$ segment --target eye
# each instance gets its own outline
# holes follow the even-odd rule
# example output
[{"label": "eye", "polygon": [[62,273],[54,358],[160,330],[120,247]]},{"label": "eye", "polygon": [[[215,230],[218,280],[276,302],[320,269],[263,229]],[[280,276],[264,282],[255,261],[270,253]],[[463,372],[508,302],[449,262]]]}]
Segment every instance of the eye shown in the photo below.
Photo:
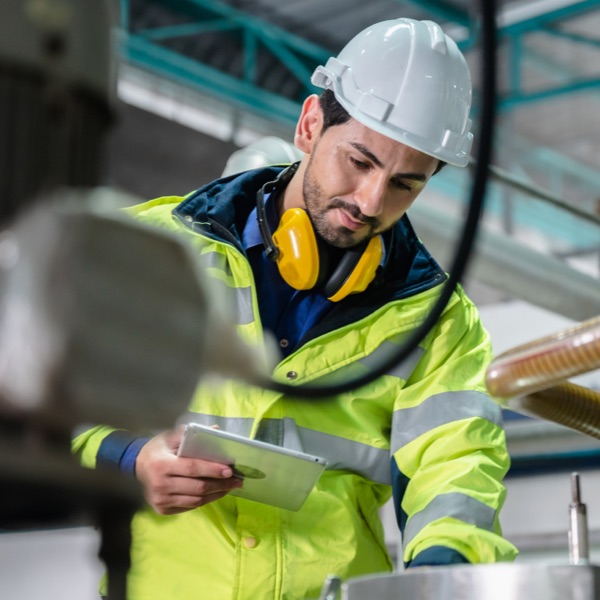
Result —
[{"label": "eye", "polygon": [[401,179],[393,179],[389,182],[393,187],[399,190],[404,191],[412,192],[413,188],[412,184],[408,183]]},{"label": "eye", "polygon": [[353,157],[349,157],[351,162],[357,169],[362,170],[367,170],[370,168],[370,164],[366,162],[360,160]]}]

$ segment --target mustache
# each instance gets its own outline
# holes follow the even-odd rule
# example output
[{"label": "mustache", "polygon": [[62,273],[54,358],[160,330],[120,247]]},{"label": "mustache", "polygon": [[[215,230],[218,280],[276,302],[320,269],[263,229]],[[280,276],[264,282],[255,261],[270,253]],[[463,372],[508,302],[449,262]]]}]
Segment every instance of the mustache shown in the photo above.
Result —
[{"label": "mustache", "polygon": [[356,205],[347,202],[339,198],[334,198],[328,208],[338,208],[342,209],[351,215],[352,218],[371,227],[371,228],[376,229],[379,224],[379,220],[375,217],[371,217],[364,215]]}]

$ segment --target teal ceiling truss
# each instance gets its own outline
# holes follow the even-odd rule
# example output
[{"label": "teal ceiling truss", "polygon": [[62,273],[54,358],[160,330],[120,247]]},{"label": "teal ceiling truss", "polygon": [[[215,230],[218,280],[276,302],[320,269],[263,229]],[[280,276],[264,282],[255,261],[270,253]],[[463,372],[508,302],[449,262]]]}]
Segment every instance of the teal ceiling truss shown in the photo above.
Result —
[{"label": "teal ceiling truss", "polygon": [[[315,91],[310,82],[310,75],[316,66],[325,62],[333,50],[322,47],[273,24],[215,0],[152,0],[147,3],[166,6],[175,23],[132,30],[129,10],[133,0],[120,0],[121,54],[127,62],[221,99],[232,105],[287,124],[294,124],[303,97]],[[560,24],[591,11],[600,10],[600,0],[581,0],[529,17],[506,23],[499,17],[498,37],[510,48],[508,88],[498,99],[498,110],[508,111],[523,105],[581,91],[597,90],[600,86],[600,77],[574,77],[569,81],[564,81],[564,76],[554,85],[538,90],[526,90],[523,85],[523,66],[527,61],[527,36],[533,33],[556,37],[600,51],[600,38],[573,34],[560,29]],[[174,50],[168,43],[178,39],[191,40],[222,33],[224,44],[235,44],[240,53],[239,68],[235,73]],[[458,43],[466,53],[476,45],[477,28],[472,19],[472,11],[461,11],[449,3],[430,0],[397,0],[398,5],[413,6],[430,13],[430,18],[462,26],[469,32],[467,38]],[[264,87],[257,77],[260,59],[268,53],[297,83],[293,95]]]},{"label": "teal ceiling truss", "polygon": [[[121,0],[121,53],[126,62],[220,99],[234,106],[289,125],[294,124],[299,112],[302,98],[316,91],[310,82],[310,76],[315,66],[324,62],[331,52],[289,32],[219,2],[204,0],[169,0],[168,5],[170,13],[185,17],[184,21],[176,24],[131,31],[129,18],[130,0]],[[178,38],[189,38],[218,33],[223,34],[223,43],[235,44],[240,48],[243,58],[238,73],[233,74],[175,51],[161,42]],[[296,99],[258,85],[259,57],[266,54],[281,64],[297,82],[298,93]]]},{"label": "teal ceiling truss", "polygon": [[499,36],[508,44],[510,51],[510,81],[509,90],[500,97],[499,108],[502,112],[528,104],[582,91],[598,90],[600,86],[600,76],[584,77],[573,75],[565,77],[564,71],[558,77],[558,72],[563,70],[557,67],[556,76],[560,83],[533,91],[526,91],[523,86],[523,65],[527,64],[528,53],[527,46],[527,39],[530,34],[540,34],[565,40],[575,45],[582,45],[600,53],[600,38],[574,34],[561,30],[560,24],[573,18],[581,16],[591,11],[600,11],[600,2],[596,0],[585,0],[545,12],[534,17],[527,18],[500,27]]},{"label": "teal ceiling truss", "polygon": [[[220,100],[227,106],[259,115],[281,125],[293,127],[300,111],[302,100],[308,95],[317,91],[310,82],[312,71],[340,48],[324,48],[293,32],[216,0],[120,0],[120,52],[125,62]],[[600,9],[600,0],[550,0],[530,4],[535,7],[545,7],[534,15],[507,10],[498,15],[498,38],[509,56],[506,80],[497,101],[499,113],[507,113],[520,107],[579,92],[596,92],[600,86],[599,75],[585,77],[545,57],[538,56],[528,40],[532,34],[556,37],[575,45],[582,45],[594,51],[600,51],[600,38],[569,32],[565,26],[569,20]],[[457,42],[466,53],[476,47],[478,27],[472,11],[458,9],[455,4],[432,0],[395,0],[401,11],[418,10],[422,16],[458,26],[466,35]],[[551,171],[556,180],[555,193],[564,193],[564,181],[576,175],[561,155],[545,152],[542,168]],[[527,88],[524,68],[543,68],[547,86],[538,89]],[[161,11],[160,17],[140,25],[140,20],[130,17],[146,5]],[[592,190],[600,190],[600,176],[587,170],[585,180]],[[540,153],[533,147],[528,154],[533,162]],[[212,43],[212,52],[205,52]],[[207,56],[212,60],[200,60]]]}]

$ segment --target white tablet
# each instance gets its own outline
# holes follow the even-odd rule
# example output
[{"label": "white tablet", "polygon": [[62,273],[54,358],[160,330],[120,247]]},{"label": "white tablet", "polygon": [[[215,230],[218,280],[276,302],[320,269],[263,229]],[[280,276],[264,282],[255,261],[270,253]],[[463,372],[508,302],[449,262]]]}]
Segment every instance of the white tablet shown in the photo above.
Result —
[{"label": "white tablet", "polygon": [[201,458],[209,461],[232,466],[235,475],[245,480],[243,487],[230,491],[232,495],[293,511],[299,510],[313,488],[328,463],[323,458],[258,441],[195,423],[186,424],[184,435],[177,455],[183,457]]}]

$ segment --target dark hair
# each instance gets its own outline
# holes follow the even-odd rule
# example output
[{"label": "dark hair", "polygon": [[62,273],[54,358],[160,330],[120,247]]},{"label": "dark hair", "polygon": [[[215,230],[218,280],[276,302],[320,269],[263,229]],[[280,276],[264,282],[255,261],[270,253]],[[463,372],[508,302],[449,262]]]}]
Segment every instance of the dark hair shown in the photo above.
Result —
[{"label": "dark hair", "polygon": [[323,131],[332,126],[343,124],[350,120],[351,116],[342,106],[337,100],[332,90],[326,89],[320,96],[319,100],[321,109],[323,113]]},{"label": "dark hair", "polygon": [[[351,115],[346,111],[336,98],[332,90],[328,89],[322,92],[319,98],[320,107],[323,113],[323,123],[322,132],[323,132],[330,127],[343,124],[347,122],[351,119]],[[438,164],[433,174],[434,175],[440,171],[447,163],[438,159]]]}]

